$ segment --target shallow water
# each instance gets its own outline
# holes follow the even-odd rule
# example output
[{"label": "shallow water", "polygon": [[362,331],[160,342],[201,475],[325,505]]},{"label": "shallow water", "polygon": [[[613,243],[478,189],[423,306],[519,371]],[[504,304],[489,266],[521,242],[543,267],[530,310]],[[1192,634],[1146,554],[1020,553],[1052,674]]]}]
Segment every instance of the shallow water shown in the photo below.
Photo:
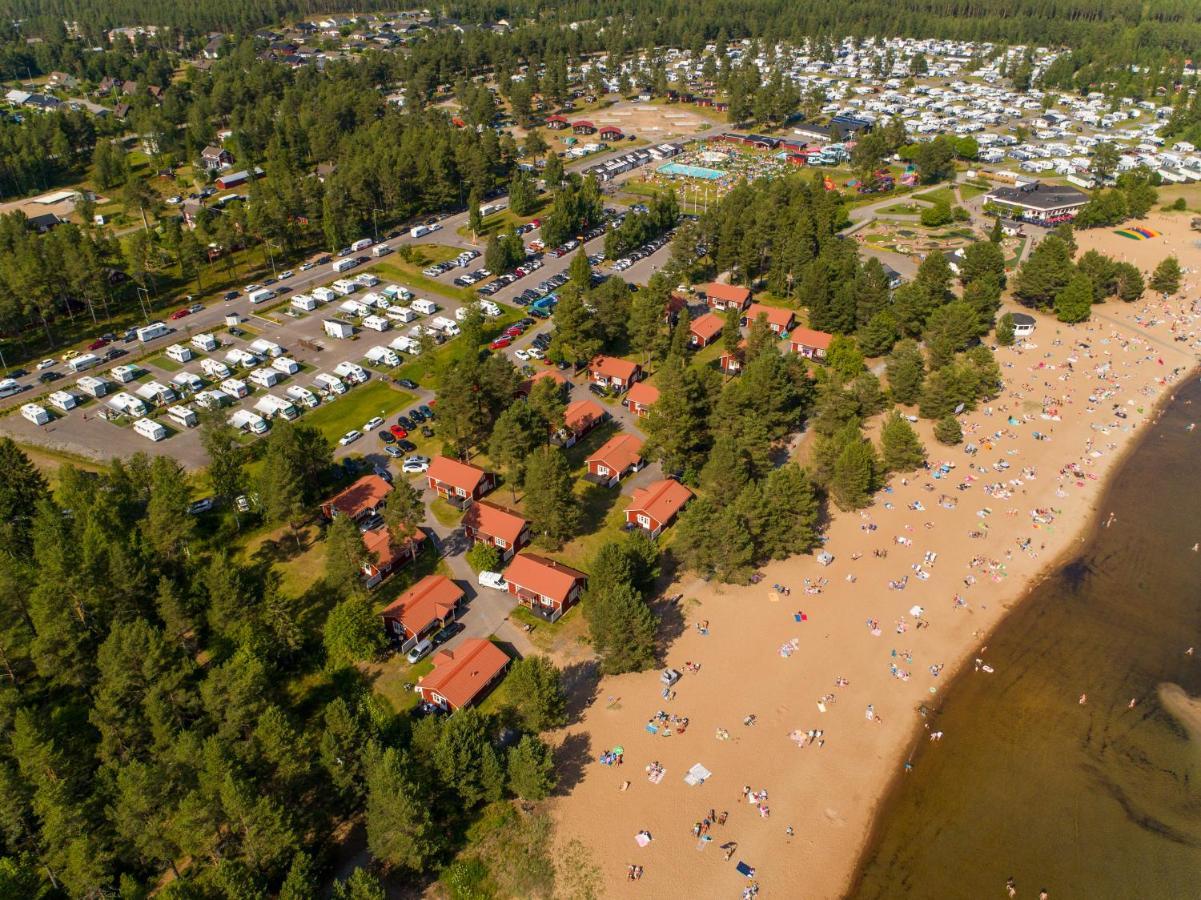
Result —
[{"label": "shallow water", "polygon": [[985,659],[996,671],[990,675],[968,667],[949,688],[930,728],[946,733],[940,744],[921,739],[913,752],[913,770],[901,779],[885,805],[851,898],[1004,898],[1006,878],[1016,878],[1019,898],[1036,898],[1044,887],[1053,900],[1070,898],[1151,900],[1201,897],[1201,748],[1159,702],[1156,688],[1163,682],[1179,685],[1195,699],[1201,692],[1201,554],[1190,549],[1201,539],[1201,431],[1187,432],[1186,425],[1201,418],[1201,384],[1191,380],[1122,467],[1098,508],[1117,515],[1111,528],[1098,525],[1079,555],[1037,587],[989,638]]}]

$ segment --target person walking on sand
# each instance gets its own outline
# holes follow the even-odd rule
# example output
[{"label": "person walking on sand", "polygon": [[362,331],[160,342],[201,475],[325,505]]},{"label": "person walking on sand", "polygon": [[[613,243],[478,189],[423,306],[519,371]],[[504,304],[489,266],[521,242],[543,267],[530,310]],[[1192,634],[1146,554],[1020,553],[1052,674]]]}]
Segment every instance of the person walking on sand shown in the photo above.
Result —
[{"label": "person walking on sand", "polygon": [[785,830],[786,836],[790,841],[794,835],[794,830],[792,826],[788,825]]},{"label": "person walking on sand", "polygon": [[1078,701],[1079,705],[1085,705],[1087,701],[1087,695],[1084,693],[1082,693]]},{"label": "person walking on sand", "polygon": [[1012,876],[1007,879],[1006,888],[1008,896],[1012,898],[1016,896],[1017,892],[1015,879]]}]

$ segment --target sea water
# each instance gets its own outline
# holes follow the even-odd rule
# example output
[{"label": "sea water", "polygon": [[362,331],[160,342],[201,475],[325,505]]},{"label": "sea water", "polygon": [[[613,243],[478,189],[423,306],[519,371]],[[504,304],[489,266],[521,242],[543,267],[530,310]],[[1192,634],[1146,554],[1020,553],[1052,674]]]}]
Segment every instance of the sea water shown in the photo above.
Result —
[{"label": "sea water", "polygon": [[[930,729],[945,732],[940,743],[917,739],[910,773],[902,775],[884,804],[851,898],[1005,898],[1007,878],[1015,879],[1019,900],[1048,891],[1051,900],[1171,900],[1201,897],[1201,746],[1158,699],[1161,685],[1177,685],[1195,699],[1201,692],[1201,554],[1192,548],[1201,540],[1201,429],[1188,430],[1201,416],[1201,385],[1195,379],[1184,385],[1122,466],[1098,504],[1098,520],[1078,556],[1040,583],[988,639],[982,658],[995,670],[991,675],[967,664],[928,719]],[[999,558],[1005,547],[988,548]]]}]

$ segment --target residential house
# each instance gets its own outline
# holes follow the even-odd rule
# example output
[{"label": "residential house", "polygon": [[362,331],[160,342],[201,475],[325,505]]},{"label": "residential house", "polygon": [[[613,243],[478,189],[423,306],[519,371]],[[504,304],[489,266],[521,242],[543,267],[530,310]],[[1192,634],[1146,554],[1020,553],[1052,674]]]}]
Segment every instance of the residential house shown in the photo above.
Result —
[{"label": "residential house", "polygon": [[438,456],[433,459],[426,474],[429,488],[456,507],[463,509],[486,494],[495,487],[496,482],[495,475],[475,466],[443,456]]},{"label": "residential house", "polygon": [[690,345],[698,349],[706,347],[720,336],[725,324],[724,318],[716,313],[712,312],[706,312],[690,324]]},{"label": "residential house", "polygon": [[589,373],[592,381],[599,386],[612,389],[620,393],[626,391],[641,376],[641,368],[638,364],[617,357],[603,356],[598,356],[590,362]]},{"label": "residential house", "polygon": [[568,384],[568,379],[559,372],[553,369],[542,369],[530,378],[522,382],[518,387],[517,392],[519,395],[528,396],[532,390],[535,383],[540,380],[545,379],[552,379],[561,389]]},{"label": "residential house", "polygon": [[797,328],[790,333],[790,349],[804,357],[812,359],[824,359],[827,354],[833,335],[827,333],[806,328]]},{"label": "residential house", "polygon": [[645,382],[640,381],[635,383],[628,391],[622,402],[636,417],[644,417],[648,412],[650,407],[659,399],[660,393],[657,388]]},{"label": "residential house", "polygon": [[708,305],[712,310],[723,311],[732,306],[744,311],[750,303],[751,297],[750,289],[744,287],[714,282],[705,286],[703,290]]},{"label": "residential house", "polygon": [[471,504],[463,518],[463,525],[466,536],[473,541],[490,544],[498,549],[501,553],[502,560],[507,560],[530,541],[530,530],[528,521],[517,513],[486,501]]},{"label": "residential house", "polygon": [[578,135],[590,135],[596,133],[596,126],[590,121],[584,120],[580,120],[572,123],[572,131]]},{"label": "residential house", "polygon": [[470,705],[478,700],[499,680],[510,663],[510,659],[504,651],[487,639],[471,638],[463,641],[455,650],[444,650],[435,654],[432,660],[434,669],[419,680],[416,687],[423,701],[452,712]]},{"label": "residential house", "polygon": [[740,374],[742,367],[742,361],[747,345],[747,341],[743,338],[738,345],[737,352],[724,351],[720,356],[718,362],[719,370],[724,374],[731,376]]},{"label": "residential house", "polygon": [[546,128],[553,130],[562,130],[568,128],[570,123],[567,118],[559,115],[552,115],[546,118]]},{"label": "residential house", "polygon": [[641,452],[643,442],[631,433],[620,433],[613,436],[586,460],[587,479],[609,487],[616,485],[625,474],[638,471],[644,462]]},{"label": "residential house", "polygon": [[363,574],[367,588],[375,586],[397,568],[415,559],[426,536],[425,532],[418,529],[414,535],[407,537],[402,543],[394,540],[385,526],[363,532],[363,541],[370,558],[363,566]]},{"label": "residential house", "polygon": [[794,321],[794,315],[792,311],[786,308],[766,306],[762,304],[754,303],[747,308],[741,319],[742,326],[750,326],[761,316],[765,317],[770,330],[777,335],[782,335],[788,332]]},{"label": "residential house", "polygon": [[399,596],[382,611],[381,615],[386,633],[403,644],[410,644],[439,630],[454,619],[465,594],[461,587],[442,574],[432,574],[423,578]]},{"label": "residential house", "polygon": [[664,314],[664,321],[669,327],[674,327],[678,321],[680,313],[689,306],[687,298],[674,293],[669,295]]},{"label": "residential house", "polygon": [[615,126],[602,126],[599,131],[599,136],[602,141],[618,141],[622,140],[623,136],[622,130]]},{"label": "residential house", "polygon": [[225,41],[225,35],[217,33],[211,36],[202,52],[204,58],[210,60],[214,60],[218,58]]},{"label": "residential house", "polygon": [[610,418],[608,412],[595,401],[590,399],[581,399],[568,404],[564,411],[564,427],[562,437],[564,445],[568,447],[572,446],[587,433]]},{"label": "residential house", "polygon": [[375,473],[360,478],[350,486],[322,504],[321,510],[324,516],[331,520],[337,515],[346,515],[356,521],[376,513],[384,504],[387,496],[392,490],[392,485]]},{"label": "residential house", "polygon": [[208,171],[218,171],[227,168],[233,164],[234,158],[228,150],[218,146],[209,145],[204,148],[200,155],[200,161],[203,168]]},{"label": "residential house", "polygon": [[546,618],[550,621],[555,621],[579,599],[586,585],[587,576],[582,572],[551,559],[530,553],[520,553],[512,559],[504,574],[509,592],[533,612]]},{"label": "residential house", "polygon": [[693,496],[692,491],[674,479],[665,479],[634,491],[631,502],[626,511],[626,522],[642,528],[649,533],[651,537],[657,537],[675,518]]}]

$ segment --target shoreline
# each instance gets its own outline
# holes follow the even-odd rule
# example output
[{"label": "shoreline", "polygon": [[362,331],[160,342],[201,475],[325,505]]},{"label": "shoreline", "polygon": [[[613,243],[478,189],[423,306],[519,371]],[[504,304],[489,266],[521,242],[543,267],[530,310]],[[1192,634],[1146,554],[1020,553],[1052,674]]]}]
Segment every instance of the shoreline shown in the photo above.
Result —
[{"label": "shoreline", "polygon": [[[1008,619],[1012,613],[1031,601],[1037,587],[1085,553],[1103,526],[1100,518],[1101,502],[1109,492],[1113,482],[1123,471],[1136,451],[1145,444],[1153,427],[1157,425],[1166,407],[1175,400],[1177,388],[1191,379],[1201,378],[1201,363],[1197,363],[1174,381],[1164,385],[1164,390],[1157,398],[1140,433],[1113,457],[1101,478],[1098,495],[1090,504],[1089,512],[1067,545],[1025,582],[1017,600],[1002,604],[1004,612],[993,621],[979,638],[980,643],[986,645],[994,634]],[[885,824],[887,816],[907,775],[902,769],[894,773],[877,798],[871,813],[871,824],[859,847],[854,865],[839,896],[848,897],[860,888],[865,866]],[[950,678],[938,707],[945,705],[947,698],[953,698],[960,682],[968,673],[966,664],[973,650],[966,646],[953,664],[948,666]],[[1171,692],[1182,708],[1181,719],[1188,713],[1197,718],[1201,700],[1189,697],[1177,685],[1161,685],[1161,699]],[[920,720],[913,723],[908,741],[902,747],[898,759],[913,759],[922,743],[920,739],[925,730]],[[936,720],[940,710],[934,710]]]}]

